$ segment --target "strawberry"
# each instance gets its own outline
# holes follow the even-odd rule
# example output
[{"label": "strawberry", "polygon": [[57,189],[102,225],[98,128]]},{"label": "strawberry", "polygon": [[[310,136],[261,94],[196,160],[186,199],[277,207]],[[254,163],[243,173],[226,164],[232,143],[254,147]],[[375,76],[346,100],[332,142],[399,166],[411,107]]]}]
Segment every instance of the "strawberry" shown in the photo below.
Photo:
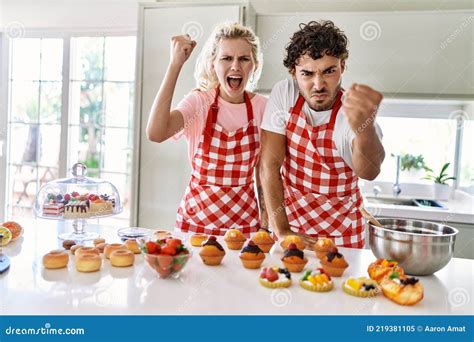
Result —
[{"label": "strawberry", "polygon": [[151,241],[148,241],[145,246],[146,246],[146,250],[148,254],[155,254],[157,250],[158,249],[156,248],[160,246]]},{"label": "strawberry", "polygon": [[279,276],[278,275],[273,269],[274,268],[268,267],[266,273],[266,278],[269,282],[273,282],[277,280],[278,280]]},{"label": "strawberry", "polygon": [[267,269],[265,266],[261,271],[259,277],[265,279],[266,277],[266,273]]},{"label": "strawberry", "polygon": [[71,195],[69,194],[65,194],[64,196],[64,200],[69,201],[71,199]]},{"label": "strawberry", "polygon": [[160,254],[158,257],[158,259],[159,267],[162,269],[166,269],[170,268],[173,262],[173,257],[169,255],[164,254]]},{"label": "strawberry", "polygon": [[178,247],[182,245],[182,241],[180,239],[170,238],[166,240],[166,245],[173,248],[178,249]]},{"label": "strawberry", "polygon": [[161,250],[162,253],[167,255],[172,256],[176,255],[176,248],[171,246],[166,245],[162,247]]}]

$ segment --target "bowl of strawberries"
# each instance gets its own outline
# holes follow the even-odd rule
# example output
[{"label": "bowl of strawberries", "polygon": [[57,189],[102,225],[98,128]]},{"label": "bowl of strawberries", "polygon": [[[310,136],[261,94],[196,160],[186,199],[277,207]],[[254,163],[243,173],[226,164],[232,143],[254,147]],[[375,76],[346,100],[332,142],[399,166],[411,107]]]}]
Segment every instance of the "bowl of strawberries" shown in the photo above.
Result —
[{"label": "bowl of strawberries", "polygon": [[170,277],[174,278],[178,278],[184,267],[192,255],[191,251],[182,243],[182,240],[176,237],[168,237],[155,241],[151,240],[145,241],[143,240],[139,241],[143,255],[148,265],[157,272],[160,278],[166,278]]}]

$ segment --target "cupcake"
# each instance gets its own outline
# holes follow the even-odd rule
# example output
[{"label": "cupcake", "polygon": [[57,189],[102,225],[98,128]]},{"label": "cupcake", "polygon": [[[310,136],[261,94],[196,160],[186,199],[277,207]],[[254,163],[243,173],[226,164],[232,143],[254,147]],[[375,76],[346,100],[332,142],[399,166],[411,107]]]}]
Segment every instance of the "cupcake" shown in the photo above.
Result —
[{"label": "cupcake", "polygon": [[305,248],[305,244],[304,243],[300,237],[296,235],[289,235],[285,237],[284,238],[280,245],[283,249],[288,249],[290,244],[292,243],[296,244],[296,247],[301,250],[302,250]]},{"label": "cupcake", "polygon": [[254,241],[250,240],[246,246],[242,249],[239,255],[240,258],[244,267],[250,269],[256,269],[260,267],[262,263],[265,258],[265,255],[258,245],[256,245]]},{"label": "cupcake", "polygon": [[270,288],[274,288],[289,287],[291,284],[291,275],[287,268],[280,268],[273,266],[271,267],[266,267],[262,268],[259,277],[259,281],[262,286]]},{"label": "cupcake", "polygon": [[199,254],[204,264],[211,266],[219,265],[224,257],[225,255],[225,251],[221,244],[218,243],[215,236],[210,236],[202,245],[201,250]]},{"label": "cupcake", "polygon": [[304,256],[304,252],[302,250],[298,249],[296,243],[290,243],[287,250],[286,249],[282,259],[281,259],[286,268],[291,272],[301,272],[308,261]]},{"label": "cupcake", "polygon": [[329,252],[331,248],[335,246],[332,240],[327,238],[323,238],[325,239],[318,239],[316,243],[314,245],[314,250],[318,259],[322,259]]},{"label": "cupcake", "polygon": [[190,244],[195,247],[201,247],[202,243],[207,240],[208,236],[208,235],[201,233],[196,233],[190,236]]},{"label": "cupcake", "polygon": [[246,240],[246,238],[242,233],[240,230],[234,229],[229,229],[224,236],[224,240],[226,243],[228,248],[234,250],[240,250]]},{"label": "cupcake", "polygon": [[264,253],[268,253],[272,247],[275,242],[268,231],[266,230],[260,230],[252,236],[252,241],[256,243],[258,246]]},{"label": "cupcake", "polygon": [[424,292],[423,287],[417,278],[412,277],[408,277],[397,272],[393,272],[388,276],[384,277],[380,283],[381,288],[384,295],[389,299],[397,304],[407,306],[415,305],[422,300],[424,296]]},{"label": "cupcake", "polygon": [[333,282],[330,275],[321,268],[317,268],[316,270],[306,270],[303,276],[300,280],[300,286],[305,289],[310,291],[321,292],[325,292],[330,291],[333,287]]},{"label": "cupcake", "polygon": [[394,272],[398,272],[402,276],[404,275],[404,271],[402,267],[398,265],[397,261],[385,259],[378,259],[369,265],[368,270],[369,277],[379,283],[387,276],[388,276]]},{"label": "cupcake", "polygon": [[345,260],[342,254],[338,252],[337,248],[333,247],[330,252],[328,252],[324,258],[320,260],[321,265],[323,269],[333,277],[340,277],[348,266],[348,264]]},{"label": "cupcake", "polygon": [[372,297],[377,295],[380,291],[379,287],[376,281],[372,279],[366,277],[352,278],[352,277],[347,279],[343,282],[342,287],[343,291],[351,295],[361,297]]}]

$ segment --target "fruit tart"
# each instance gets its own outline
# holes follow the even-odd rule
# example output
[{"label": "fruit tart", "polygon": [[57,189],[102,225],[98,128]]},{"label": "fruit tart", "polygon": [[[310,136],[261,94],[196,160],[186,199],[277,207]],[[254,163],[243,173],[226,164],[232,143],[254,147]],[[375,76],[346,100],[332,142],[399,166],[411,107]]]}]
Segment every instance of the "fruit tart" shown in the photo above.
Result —
[{"label": "fruit tart", "polygon": [[333,247],[326,255],[323,259],[320,260],[320,263],[323,269],[333,277],[340,277],[348,266],[349,266],[344,257],[341,253],[339,253],[337,248]]},{"label": "fruit tart", "polygon": [[217,241],[216,237],[211,235],[201,246],[201,250],[199,254],[204,264],[211,266],[216,266],[220,264],[226,253],[224,249],[221,244]]},{"label": "fruit tart", "polygon": [[398,265],[397,261],[385,259],[378,259],[369,265],[368,270],[369,277],[373,279],[379,283],[387,276],[397,271],[400,275],[404,275],[404,271],[402,267]]},{"label": "fruit tart", "polygon": [[306,270],[303,276],[300,280],[300,286],[305,289],[310,291],[319,292],[325,292],[330,291],[333,287],[333,282],[330,275],[321,268],[318,268],[314,270]]},{"label": "fruit tart", "polygon": [[301,272],[304,268],[309,259],[305,258],[303,250],[298,249],[296,243],[290,243],[287,250],[285,250],[284,255],[281,259],[286,268],[291,272]]},{"label": "fruit tart", "polygon": [[292,283],[291,279],[291,275],[287,268],[279,268],[275,266],[270,267],[266,267],[262,268],[259,277],[259,281],[262,286],[269,288],[274,288],[289,287]]},{"label": "fruit tart", "polygon": [[414,305],[421,301],[424,295],[423,287],[417,278],[405,276],[397,272],[392,272],[390,275],[382,279],[380,285],[383,293],[387,298],[400,305],[405,305],[409,306]]},{"label": "fruit tart", "polygon": [[240,258],[244,267],[250,269],[259,269],[265,258],[265,254],[263,252],[259,247],[254,241],[250,240],[246,246],[242,249],[239,255]]},{"label": "fruit tart", "polygon": [[365,277],[357,277],[359,278],[350,277],[343,282],[342,287],[343,291],[351,295],[361,297],[374,297],[381,291],[376,281],[372,279]]}]

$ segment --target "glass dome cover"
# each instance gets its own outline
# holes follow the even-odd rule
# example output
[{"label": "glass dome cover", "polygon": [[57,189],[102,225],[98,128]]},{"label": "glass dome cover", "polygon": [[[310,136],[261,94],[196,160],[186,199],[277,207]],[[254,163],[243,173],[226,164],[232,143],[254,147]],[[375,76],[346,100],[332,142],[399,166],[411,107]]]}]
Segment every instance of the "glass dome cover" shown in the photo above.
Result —
[{"label": "glass dome cover", "polygon": [[121,213],[123,209],[121,203],[119,193],[116,187],[111,183],[107,181],[95,178],[86,177],[87,171],[87,167],[81,163],[75,163],[72,168],[72,173],[73,177],[58,179],[47,183],[41,187],[37,194],[34,206],[35,215],[40,218],[60,220],[81,220],[95,218],[105,217]]}]

